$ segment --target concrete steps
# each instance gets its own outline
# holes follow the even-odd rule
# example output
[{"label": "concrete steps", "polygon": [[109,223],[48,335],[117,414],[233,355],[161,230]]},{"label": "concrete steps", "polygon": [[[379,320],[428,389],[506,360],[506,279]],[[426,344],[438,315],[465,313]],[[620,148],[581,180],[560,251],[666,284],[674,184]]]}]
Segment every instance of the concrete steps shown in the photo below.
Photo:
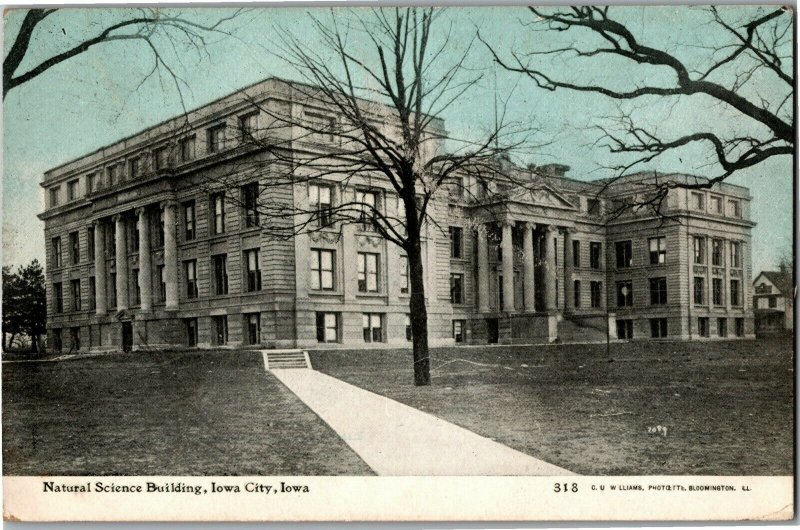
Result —
[{"label": "concrete steps", "polygon": [[295,349],[287,350],[261,350],[264,361],[265,369],[269,371],[276,369],[311,369],[312,367],[308,354],[305,350]]}]

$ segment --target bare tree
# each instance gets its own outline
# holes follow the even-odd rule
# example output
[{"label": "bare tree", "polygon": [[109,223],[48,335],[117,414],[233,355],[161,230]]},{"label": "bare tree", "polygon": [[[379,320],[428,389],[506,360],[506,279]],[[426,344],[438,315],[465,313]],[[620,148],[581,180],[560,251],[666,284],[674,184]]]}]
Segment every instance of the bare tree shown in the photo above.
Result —
[{"label": "bare tree", "polygon": [[[614,16],[610,7],[581,6],[569,8],[528,8],[534,19],[525,24],[533,31],[541,30],[569,41],[566,45],[525,53],[517,51],[502,52],[483,39],[497,63],[507,70],[525,75],[539,88],[550,91],[562,90],[598,94],[620,102],[640,101],[643,106],[652,106],[660,101],[673,103],[685,98],[706,98],[711,104],[706,107],[707,115],[692,122],[722,125],[718,117],[729,110],[736,117],[725,122],[735,123],[729,131],[723,126],[687,132],[677,137],[666,138],[657,132],[657,126],[627,110],[621,110],[612,125],[600,125],[601,141],[611,152],[630,155],[625,162],[611,167],[616,176],[624,176],[662,155],[690,146],[705,146],[716,172],[708,178],[682,182],[663,180],[642,205],[660,204],[669,187],[708,188],[737,172],[757,165],[773,157],[793,154],[795,149],[793,53],[793,11],[783,7],[739,8],[711,7],[696,11],[697,19],[707,16],[707,22],[697,30],[713,33],[720,44],[702,48],[700,41],[680,43],[694,51],[701,50],[701,64],[682,60],[678,53],[644,44],[648,36],[639,34],[622,16]],[[621,66],[626,75],[627,88],[615,84],[572,81],[545,71],[538,60],[553,56],[604,63],[611,69]]]},{"label": "bare tree", "polygon": [[[502,117],[478,139],[446,138],[441,115],[479,84],[483,73],[466,67],[473,43],[455,43],[451,38],[454,26],[441,21],[442,11],[430,8],[390,8],[369,10],[335,10],[325,19],[309,15],[321,45],[309,45],[309,36],[280,31],[274,48],[278,56],[293,66],[304,82],[292,84],[292,98],[306,113],[288,112],[251,98],[248,103],[270,119],[256,134],[244,118],[239,133],[243,143],[263,153],[235,163],[235,169],[205,182],[210,188],[230,189],[252,178],[262,176],[255,200],[252,195],[233,196],[271,236],[290,238],[302,233],[357,224],[365,226],[403,250],[408,257],[414,377],[415,385],[430,385],[426,291],[423,260],[424,246],[436,224],[437,197],[461,186],[457,182],[472,175],[487,181],[503,173],[503,158],[528,143],[532,128],[504,122]],[[307,183],[328,181],[350,191],[335,201],[296,201],[292,204],[275,199],[275,191]],[[382,190],[388,184],[388,196],[398,197],[397,207],[381,203],[369,192]],[[323,147],[316,150],[304,147],[312,143]]]},{"label": "bare tree", "polygon": [[[158,8],[117,10],[125,15],[118,21],[110,23],[92,36],[88,36],[77,42],[72,42],[41,59],[41,50],[36,47],[37,38],[41,38],[44,32],[58,30],[47,25],[48,18],[61,10],[54,8],[28,9],[5,55],[3,66],[3,99],[13,89],[36,78],[55,66],[86,52],[95,46],[114,42],[127,41],[143,43],[152,54],[154,62],[153,67],[147,77],[153,76],[163,70],[179,86],[181,79],[165,59],[161,47],[174,46],[178,40],[203,53],[206,43],[206,39],[209,34],[224,32],[225,24],[240,14],[243,10],[235,10],[229,15],[210,23],[196,21],[184,16],[173,16]],[[34,63],[20,72],[20,66],[25,66],[28,60]],[[86,9],[85,13],[90,16],[91,10]],[[66,36],[66,31],[62,26],[61,31]]]}]

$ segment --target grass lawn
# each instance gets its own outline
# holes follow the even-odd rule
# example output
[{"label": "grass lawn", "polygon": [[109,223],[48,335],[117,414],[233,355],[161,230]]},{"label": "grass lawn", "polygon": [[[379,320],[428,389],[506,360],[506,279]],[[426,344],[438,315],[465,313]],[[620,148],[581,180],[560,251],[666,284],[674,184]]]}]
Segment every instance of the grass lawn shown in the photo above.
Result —
[{"label": "grass lawn", "polygon": [[59,362],[3,363],[3,474],[15,475],[365,475],[373,472],[339,437],[275,378],[265,373],[260,353],[228,352],[136,353],[93,357]]},{"label": "grass lawn", "polygon": [[606,355],[605,345],[507,346],[432,349],[432,387],[413,387],[410,350],[332,351],[311,352],[313,367],[360,387],[413,406],[536,457],[582,474],[631,475],[635,474],[792,475],[793,449],[793,356],[791,339],[764,341],[732,341],[705,343],[641,343],[612,345],[611,362]]}]

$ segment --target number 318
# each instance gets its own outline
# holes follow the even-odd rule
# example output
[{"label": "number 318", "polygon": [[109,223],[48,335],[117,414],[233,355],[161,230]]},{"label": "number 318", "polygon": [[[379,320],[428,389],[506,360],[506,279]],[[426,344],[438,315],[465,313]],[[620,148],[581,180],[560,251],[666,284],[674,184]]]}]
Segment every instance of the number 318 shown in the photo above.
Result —
[{"label": "number 318", "polygon": [[563,492],[578,492],[578,487],[577,483],[554,483],[554,492],[558,493]]}]

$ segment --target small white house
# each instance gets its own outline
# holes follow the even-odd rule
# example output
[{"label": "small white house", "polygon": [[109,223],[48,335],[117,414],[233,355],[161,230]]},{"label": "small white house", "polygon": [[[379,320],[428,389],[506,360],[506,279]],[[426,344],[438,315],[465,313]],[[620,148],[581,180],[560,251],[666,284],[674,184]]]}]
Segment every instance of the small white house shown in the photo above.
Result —
[{"label": "small white house", "polygon": [[756,334],[761,336],[788,332],[792,332],[794,318],[793,313],[794,291],[794,285],[791,271],[784,270],[782,271],[763,271],[755,279],[753,283],[754,289],[753,301],[754,305],[755,325]]}]

